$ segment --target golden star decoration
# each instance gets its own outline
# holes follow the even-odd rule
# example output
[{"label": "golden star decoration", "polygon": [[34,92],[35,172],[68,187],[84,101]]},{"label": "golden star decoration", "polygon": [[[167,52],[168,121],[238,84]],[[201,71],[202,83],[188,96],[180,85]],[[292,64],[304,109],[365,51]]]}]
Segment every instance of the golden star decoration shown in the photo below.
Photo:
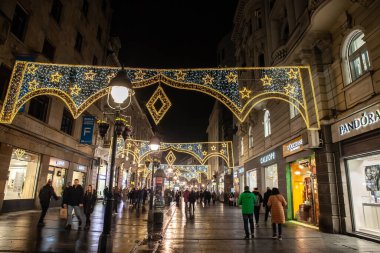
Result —
[{"label": "golden star decoration", "polygon": [[81,91],[81,88],[76,84],[71,87],[70,88],[70,95],[73,96],[78,96],[80,91]]},{"label": "golden star decoration", "polygon": [[186,73],[185,73],[182,71],[178,71],[173,75],[175,75],[177,80],[181,80],[184,81],[185,79]]},{"label": "golden star decoration", "polygon": [[290,70],[291,71],[287,72],[289,79],[297,79],[298,77],[298,72],[300,71],[296,70],[296,72],[294,69],[290,69]]},{"label": "golden star decoration", "polygon": [[265,74],[264,78],[259,79],[262,81],[263,86],[269,86],[273,83],[272,82],[273,79],[269,77],[266,75]]},{"label": "golden star decoration", "polygon": [[244,98],[250,98],[250,93],[253,91],[248,90],[245,86],[242,91],[241,89],[240,91],[239,91],[243,99]]},{"label": "golden star decoration", "polygon": [[143,70],[138,70],[138,71],[134,73],[135,77],[136,80],[140,80],[144,79],[145,75],[142,71]]},{"label": "golden star decoration", "polygon": [[228,144],[224,143],[222,145],[223,148],[227,147],[227,145]]},{"label": "golden star decoration", "polygon": [[198,149],[202,149],[202,145],[200,144],[198,144]]},{"label": "golden star decoration", "polygon": [[116,75],[115,73],[112,73],[108,75],[107,75],[106,79],[107,77],[107,82],[110,83],[111,81]]},{"label": "golden star decoration", "polygon": [[188,150],[192,150],[192,146],[188,146]]},{"label": "golden star decoration", "polygon": [[131,148],[132,144],[131,143],[127,143],[127,148]]},{"label": "golden star decoration", "polygon": [[202,78],[203,81],[205,85],[208,84],[212,85],[211,84],[213,83],[214,79],[213,77],[208,74]]},{"label": "golden star decoration", "polygon": [[36,90],[39,85],[39,83],[35,80],[31,81],[28,83],[29,90],[32,91]]},{"label": "golden star decoration", "polygon": [[226,78],[228,83],[236,83],[237,81],[238,75],[233,73],[234,72],[230,72],[229,74],[224,77]]},{"label": "golden star decoration", "polygon": [[207,155],[207,151],[203,151],[202,153],[204,157],[205,156]]},{"label": "golden star decoration", "polygon": [[96,73],[91,70],[88,72],[84,73],[84,80],[94,80],[94,79],[96,75]]},{"label": "golden star decoration", "polygon": [[28,66],[27,71],[28,74],[35,74],[35,73],[38,68],[33,64],[33,65]]},{"label": "golden star decoration", "polygon": [[60,75],[59,72],[56,72],[50,76],[50,81],[54,83],[59,83],[62,77],[61,73]]},{"label": "golden star decoration", "polygon": [[225,151],[222,149],[221,151],[220,149],[220,154],[224,155]]},{"label": "golden star decoration", "polygon": [[286,95],[290,96],[294,94],[295,92],[295,87],[293,85],[289,84],[288,84],[284,87],[285,93]]},{"label": "golden star decoration", "polygon": [[216,146],[214,144],[211,148],[212,151],[215,151],[216,150]]}]

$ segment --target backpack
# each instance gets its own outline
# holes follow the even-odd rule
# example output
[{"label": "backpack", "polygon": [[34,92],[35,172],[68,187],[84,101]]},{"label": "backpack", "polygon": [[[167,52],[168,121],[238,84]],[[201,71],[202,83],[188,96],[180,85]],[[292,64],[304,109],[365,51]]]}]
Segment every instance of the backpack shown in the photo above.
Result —
[{"label": "backpack", "polygon": [[260,206],[261,202],[260,199],[260,195],[258,194],[257,196],[255,193],[255,198],[256,196],[254,206]]}]

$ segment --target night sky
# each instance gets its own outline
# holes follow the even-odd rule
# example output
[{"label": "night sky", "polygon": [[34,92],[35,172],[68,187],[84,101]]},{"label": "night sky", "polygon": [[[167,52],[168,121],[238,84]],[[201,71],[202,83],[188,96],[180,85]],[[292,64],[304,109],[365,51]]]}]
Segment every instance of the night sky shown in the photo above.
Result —
[{"label": "night sky", "polygon": [[[114,10],[112,29],[112,34],[120,37],[122,46],[119,56],[122,65],[130,67],[155,68],[184,68],[217,67],[216,52],[217,45],[221,38],[232,30],[234,12],[238,0],[192,0],[184,1],[178,0],[174,1],[164,0],[153,1],[143,0],[116,0],[113,5]],[[151,121],[155,131],[159,133],[165,142],[194,142],[207,140],[206,131],[209,117],[214,101],[211,97],[197,92],[183,91],[161,84],[173,105],[158,126]],[[137,89],[136,94],[142,108],[147,111],[145,105],[158,85],[154,85],[147,88]]]}]

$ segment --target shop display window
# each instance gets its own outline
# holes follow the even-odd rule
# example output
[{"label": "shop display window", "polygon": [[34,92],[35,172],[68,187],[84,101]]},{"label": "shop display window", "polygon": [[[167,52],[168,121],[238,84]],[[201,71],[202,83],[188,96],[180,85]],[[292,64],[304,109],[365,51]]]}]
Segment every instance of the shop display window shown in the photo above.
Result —
[{"label": "shop display window", "polygon": [[272,188],[274,187],[278,188],[278,179],[277,164],[275,164],[265,167],[265,186],[268,187]]},{"label": "shop display window", "polygon": [[356,231],[380,236],[380,155],[368,156],[347,160],[347,167],[350,185],[352,211],[353,213],[354,227]]},{"label": "shop display window", "polygon": [[86,177],[86,173],[77,171],[73,171],[72,185],[73,183],[74,185],[74,180],[77,179],[79,180],[79,184],[83,186],[84,187],[85,187]]},{"label": "shop display window", "polygon": [[293,212],[293,216],[296,220],[310,223],[315,224],[319,224],[319,208],[317,184],[316,171],[315,160],[314,156],[303,159],[301,159],[290,164],[291,170],[292,194]]},{"label": "shop display window", "polygon": [[66,169],[57,167],[49,167],[49,170],[47,180],[51,180],[52,182],[52,186],[54,189],[57,196],[62,196],[62,193],[65,186],[66,178],[66,173],[67,173]]},{"label": "shop display window", "polygon": [[5,193],[4,200],[25,199],[33,199],[35,194],[36,182],[39,166],[40,160],[40,156],[26,151],[22,149],[13,149],[10,163],[8,173],[8,179],[6,183],[5,189]]},{"label": "shop display window", "polygon": [[247,182],[249,187],[251,191],[255,188],[257,187],[257,172],[256,170],[252,170],[247,172]]}]

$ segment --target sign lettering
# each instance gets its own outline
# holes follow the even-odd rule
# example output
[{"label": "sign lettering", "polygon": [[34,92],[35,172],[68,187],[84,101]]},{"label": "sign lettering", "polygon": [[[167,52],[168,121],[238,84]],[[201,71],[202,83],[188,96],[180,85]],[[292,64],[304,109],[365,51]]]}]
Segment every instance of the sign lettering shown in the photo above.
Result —
[{"label": "sign lettering", "polygon": [[275,158],[275,152],[272,152],[266,155],[261,157],[260,159],[260,163],[263,164],[269,162],[273,160],[275,160],[276,156]]}]

